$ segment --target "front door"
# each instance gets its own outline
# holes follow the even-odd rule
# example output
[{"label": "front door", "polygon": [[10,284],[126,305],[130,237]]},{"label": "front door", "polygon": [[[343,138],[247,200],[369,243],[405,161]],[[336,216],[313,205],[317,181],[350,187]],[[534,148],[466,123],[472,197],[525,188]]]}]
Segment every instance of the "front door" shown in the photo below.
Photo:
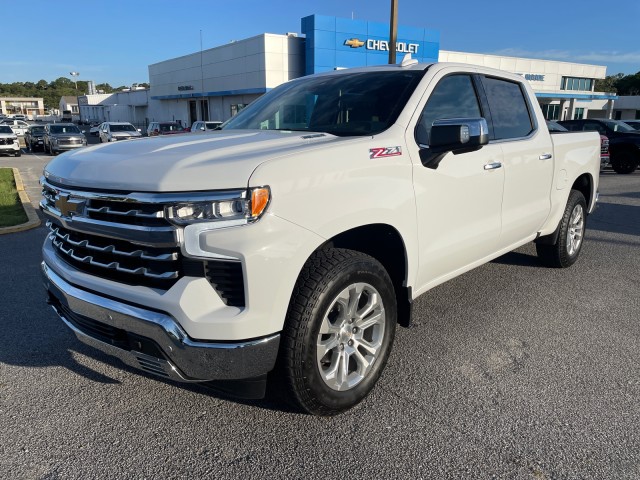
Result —
[{"label": "front door", "polygon": [[412,128],[407,129],[406,141],[414,167],[414,185],[418,218],[419,267],[416,282],[416,295],[458,274],[498,250],[501,227],[501,212],[504,181],[503,156],[500,144],[489,144],[476,151],[456,155],[448,153],[435,170],[423,166],[419,156],[420,145],[428,144],[428,135],[433,122],[439,119],[484,117],[471,74],[447,74],[448,70],[443,68],[432,81],[426,92],[428,99],[425,106],[417,112],[419,125],[415,132],[426,132],[426,138],[418,138]]}]

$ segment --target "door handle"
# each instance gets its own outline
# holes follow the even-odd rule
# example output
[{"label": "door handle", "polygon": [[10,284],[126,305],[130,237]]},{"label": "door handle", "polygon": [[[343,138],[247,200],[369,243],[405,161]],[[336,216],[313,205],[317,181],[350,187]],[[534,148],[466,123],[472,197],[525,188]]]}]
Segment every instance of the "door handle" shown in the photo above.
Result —
[{"label": "door handle", "polygon": [[484,170],[492,170],[497,169],[502,167],[502,163],[498,162],[494,162],[492,163],[491,163],[484,165]]},{"label": "door handle", "polygon": [[551,159],[553,154],[547,153],[539,156],[539,160],[544,160]]}]

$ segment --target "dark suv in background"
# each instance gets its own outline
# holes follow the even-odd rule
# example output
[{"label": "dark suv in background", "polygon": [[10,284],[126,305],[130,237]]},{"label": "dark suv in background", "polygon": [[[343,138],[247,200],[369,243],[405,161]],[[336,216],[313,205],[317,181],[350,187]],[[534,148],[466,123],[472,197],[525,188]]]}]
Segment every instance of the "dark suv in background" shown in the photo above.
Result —
[{"label": "dark suv in background", "polygon": [[635,130],[622,121],[617,120],[599,119],[583,119],[581,120],[573,120],[559,121],[558,123],[566,128],[570,131],[596,131],[609,138],[609,142],[610,164],[616,173],[625,174],[634,172],[640,163],[640,131]]},{"label": "dark suv in background", "polygon": [[87,145],[87,141],[84,135],[74,123],[59,123],[55,124],[46,124],[43,138],[44,142],[44,150],[52,155],[60,152],[83,147]]}]

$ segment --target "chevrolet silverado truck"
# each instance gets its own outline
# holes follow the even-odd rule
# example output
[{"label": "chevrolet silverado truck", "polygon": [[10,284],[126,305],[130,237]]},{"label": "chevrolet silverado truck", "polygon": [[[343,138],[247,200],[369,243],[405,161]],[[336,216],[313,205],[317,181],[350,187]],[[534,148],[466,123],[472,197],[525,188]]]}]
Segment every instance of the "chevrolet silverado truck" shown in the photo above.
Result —
[{"label": "chevrolet silverado truck", "polygon": [[425,65],[406,58],[401,64],[336,71],[299,78],[273,89],[208,136],[183,135],[101,145],[59,155],[47,165],[42,179],[43,197],[40,205],[50,231],[44,243],[42,269],[49,303],[80,340],[148,373],[177,381],[251,385],[242,394],[261,396],[269,379],[301,410],[318,415],[333,415],[355,406],[371,391],[383,370],[392,347],[397,324],[409,326],[412,300],[444,282],[534,240],[542,264],[567,268],[577,260],[583,246],[587,216],[596,206],[600,160],[600,140],[595,131],[551,136],[531,88],[521,76],[469,65],[440,63]]}]

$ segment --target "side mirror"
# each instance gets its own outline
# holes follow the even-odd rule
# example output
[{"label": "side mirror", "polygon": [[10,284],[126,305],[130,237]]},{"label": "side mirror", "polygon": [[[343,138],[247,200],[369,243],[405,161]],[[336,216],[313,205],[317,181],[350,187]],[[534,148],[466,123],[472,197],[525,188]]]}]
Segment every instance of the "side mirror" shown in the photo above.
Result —
[{"label": "side mirror", "polygon": [[139,132],[143,131],[139,128],[136,130]]},{"label": "side mirror", "polygon": [[158,135],[159,133],[159,129],[154,129],[153,132],[154,135]]},{"label": "side mirror", "polygon": [[205,131],[205,127],[203,125],[201,128],[200,126],[200,130]]},{"label": "side mirror", "polygon": [[455,155],[479,150],[482,146],[487,144],[489,139],[489,131],[487,123],[484,118],[456,118],[452,119],[447,119],[437,120],[433,123],[430,134],[429,145],[421,145],[420,156],[423,165],[429,168],[436,169],[441,161],[447,153],[451,152]]}]

